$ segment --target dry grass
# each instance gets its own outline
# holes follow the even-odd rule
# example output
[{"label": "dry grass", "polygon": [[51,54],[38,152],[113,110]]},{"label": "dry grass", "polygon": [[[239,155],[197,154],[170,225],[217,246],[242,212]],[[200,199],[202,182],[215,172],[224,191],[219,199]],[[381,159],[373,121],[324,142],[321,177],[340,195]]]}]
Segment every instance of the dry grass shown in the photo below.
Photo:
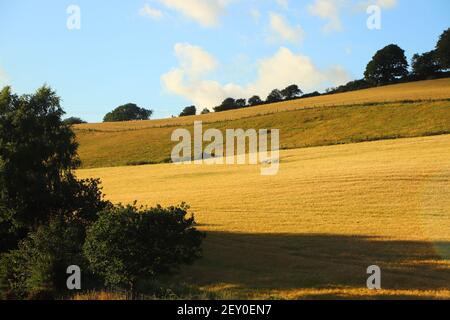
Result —
[{"label": "dry grass", "polygon": [[[184,270],[178,279],[211,290],[227,290],[237,298],[450,298],[450,135],[441,136],[371,142],[283,151],[279,175],[271,177],[259,176],[259,166],[238,166],[160,165],[79,170],[78,177],[100,177],[103,181],[107,197],[115,202],[128,203],[136,199],[142,204],[153,205],[157,203],[169,205],[186,201],[191,205],[201,228],[209,233],[204,245],[204,259]],[[382,284],[384,291],[374,292],[365,289],[366,267],[377,263],[382,269]]]},{"label": "dry grass", "polygon": [[[230,128],[269,128],[275,128],[280,129],[280,138],[281,148],[288,149],[325,145],[349,143],[403,137],[412,137],[446,133],[450,133],[450,101],[444,100],[433,102],[413,102],[327,107],[321,107],[274,113],[229,121],[217,122],[204,125],[205,130],[213,127],[223,131]],[[96,131],[76,130],[77,138],[80,144],[79,153],[85,168],[127,165],[133,163],[158,163],[170,158],[170,154],[175,143],[171,143],[171,134],[176,127],[164,127],[112,132],[108,131]],[[192,130],[192,122],[186,128]]]},{"label": "dry grass", "polygon": [[134,121],[123,123],[112,123],[82,124],[75,127],[77,129],[87,129],[105,131],[118,131],[170,126],[190,125],[194,120],[201,120],[205,123],[234,120],[285,111],[291,111],[308,107],[362,104],[377,102],[398,102],[406,100],[441,100],[450,98],[450,79],[441,79],[437,80],[422,81],[374,88],[338,94],[315,97],[249,108],[218,113],[179,118],[142,121]]}]

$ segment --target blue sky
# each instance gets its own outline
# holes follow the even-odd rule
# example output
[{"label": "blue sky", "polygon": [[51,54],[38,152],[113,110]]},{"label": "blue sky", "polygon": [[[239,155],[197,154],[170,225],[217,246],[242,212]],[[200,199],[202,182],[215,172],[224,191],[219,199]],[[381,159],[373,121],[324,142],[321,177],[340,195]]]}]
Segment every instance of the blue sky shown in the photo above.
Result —
[{"label": "blue sky", "polygon": [[[254,92],[265,98],[270,89],[297,82],[304,91],[321,90],[362,76],[367,63],[377,50],[393,42],[404,48],[409,60],[414,53],[429,51],[434,47],[439,35],[449,27],[450,2],[446,0],[251,0],[73,0],[69,1],[35,0],[0,1],[0,85],[11,85],[16,93],[30,93],[46,82],[62,97],[62,105],[69,116],[78,116],[91,122],[100,122],[104,114],[119,105],[132,102],[155,111],[154,117],[159,118],[178,114],[187,105],[195,104],[200,108],[213,106],[228,96],[249,98]],[[366,23],[368,15],[364,9],[375,4],[381,9],[381,30],[368,30]],[[73,16],[66,11],[70,5],[77,5],[80,10],[80,29],[67,29],[67,19]]]}]

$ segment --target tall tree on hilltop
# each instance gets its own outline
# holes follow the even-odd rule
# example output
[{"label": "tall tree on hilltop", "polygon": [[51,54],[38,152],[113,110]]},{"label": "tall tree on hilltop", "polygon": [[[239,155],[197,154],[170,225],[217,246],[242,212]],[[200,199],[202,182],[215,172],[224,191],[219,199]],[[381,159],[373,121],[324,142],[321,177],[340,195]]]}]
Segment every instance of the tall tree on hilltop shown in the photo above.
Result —
[{"label": "tall tree on hilltop", "polygon": [[450,28],[443,32],[443,33],[440,37],[436,47],[436,53],[441,65],[445,69],[450,69]]},{"label": "tall tree on hilltop", "polygon": [[382,85],[392,83],[408,75],[408,64],[404,50],[395,44],[391,44],[378,51],[367,65],[365,73],[365,79],[369,82],[375,85]]}]

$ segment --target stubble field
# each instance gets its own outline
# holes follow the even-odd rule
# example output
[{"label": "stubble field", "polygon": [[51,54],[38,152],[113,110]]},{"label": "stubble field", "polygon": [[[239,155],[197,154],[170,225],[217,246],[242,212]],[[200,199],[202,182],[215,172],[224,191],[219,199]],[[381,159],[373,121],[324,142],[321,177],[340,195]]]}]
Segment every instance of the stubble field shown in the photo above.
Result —
[{"label": "stubble field", "polygon": [[[224,166],[162,164],[146,166],[87,169],[78,171],[79,178],[98,177],[102,179],[107,198],[115,202],[129,203],[135,200],[139,203],[152,206],[156,204],[171,205],[184,201],[191,205],[200,229],[207,232],[204,248],[204,257],[192,266],[183,269],[177,280],[209,291],[217,292],[231,298],[437,298],[450,298],[450,135],[370,142],[282,151],[279,175],[266,177],[260,175],[259,166],[246,165]],[[382,291],[373,292],[366,289],[366,267],[376,264],[382,268]]]}]

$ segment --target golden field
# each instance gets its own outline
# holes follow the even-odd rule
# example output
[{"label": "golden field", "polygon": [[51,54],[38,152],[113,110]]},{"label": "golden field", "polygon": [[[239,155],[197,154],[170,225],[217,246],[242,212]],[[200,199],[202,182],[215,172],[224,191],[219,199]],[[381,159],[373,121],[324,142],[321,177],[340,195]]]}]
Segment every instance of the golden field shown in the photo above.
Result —
[{"label": "golden field", "polygon": [[444,79],[413,82],[367,89],[344,93],[301,99],[254,107],[217,113],[178,118],[160,119],[156,120],[103,123],[93,123],[76,125],[75,130],[117,131],[134,130],[138,129],[167,127],[168,126],[181,126],[190,125],[196,120],[200,120],[206,123],[235,120],[286,111],[291,111],[314,107],[335,106],[364,104],[378,102],[402,102],[406,100],[442,100],[450,98],[450,78]]},{"label": "golden field", "polygon": [[[215,128],[223,132],[227,129],[238,128],[247,129],[251,128],[260,129],[280,128],[280,145],[282,149],[289,149],[396,138],[413,137],[450,133],[450,100],[426,101],[387,103],[318,107],[273,113],[246,118],[204,124],[204,130]],[[123,126],[123,131],[99,131],[76,129],[77,140],[80,144],[79,152],[84,168],[119,166],[140,163],[160,163],[170,159],[171,150],[176,143],[171,141],[171,134],[178,126],[169,126],[158,128],[147,128],[132,130],[127,129],[129,122],[117,124]],[[193,123],[188,126],[182,126],[192,131]],[[242,111],[238,109],[237,114]]]},{"label": "golden field", "polygon": [[[85,169],[76,172],[80,178],[101,177],[107,198],[115,202],[127,203],[137,200],[140,205],[172,205],[184,201],[190,204],[201,229],[208,233],[204,243],[204,257],[193,265],[183,269],[177,280],[211,291],[224,293],[231,298],[420,298],[450,298],[450,134],[430,137],[423,137],[287,150],[281,152],[280,172],[275,176],[260,176],[260,166],[250,165],[221,166],[160,164],[147,166]],[[382,291],[370,291],[365,288],[367,267],[374,264],[382,268]],[[381,127],[386,123],[375,123],[372,128]]]}]

